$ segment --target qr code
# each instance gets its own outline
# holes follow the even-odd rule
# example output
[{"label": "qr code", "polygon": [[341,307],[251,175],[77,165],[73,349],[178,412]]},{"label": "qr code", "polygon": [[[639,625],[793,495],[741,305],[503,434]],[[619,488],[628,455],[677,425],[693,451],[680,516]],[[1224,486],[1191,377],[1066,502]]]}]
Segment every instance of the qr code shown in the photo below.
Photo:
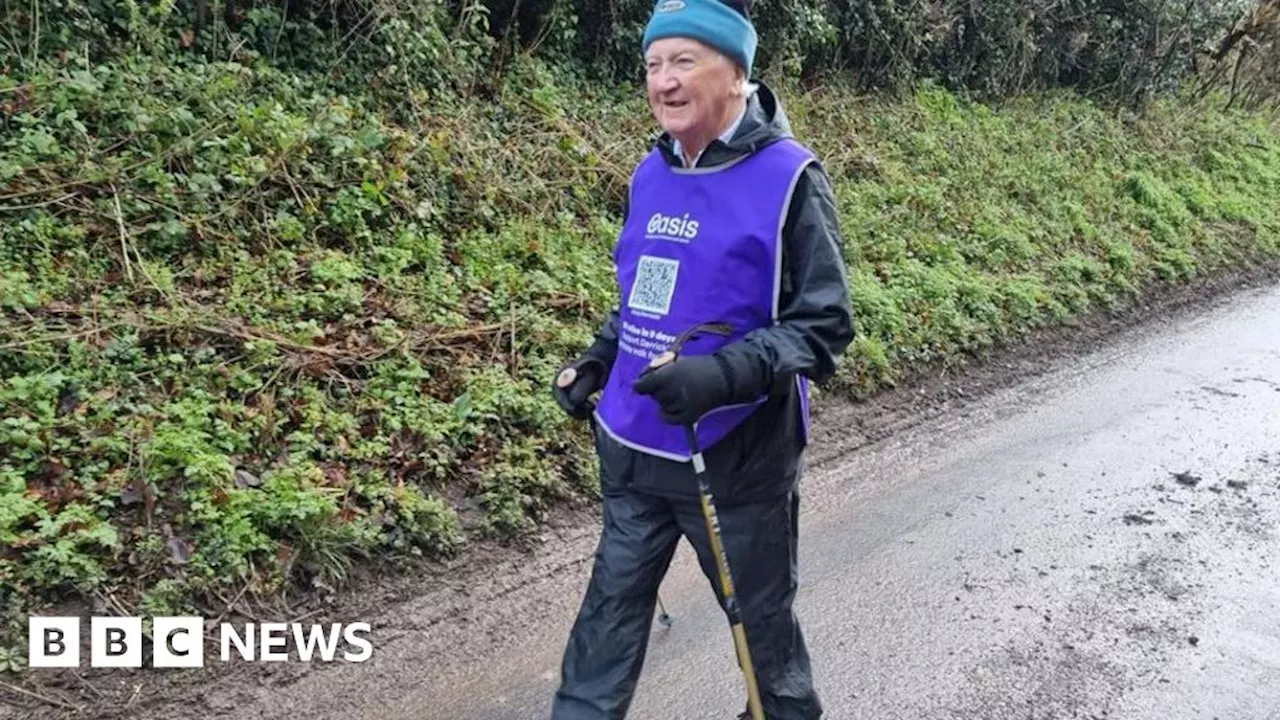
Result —
[{"label": "qr code", "polygon": [[680,262],[674,260],[641,255],[628,303],[630,308],[666,316],[670,309],[670,303],[674,292]]}]

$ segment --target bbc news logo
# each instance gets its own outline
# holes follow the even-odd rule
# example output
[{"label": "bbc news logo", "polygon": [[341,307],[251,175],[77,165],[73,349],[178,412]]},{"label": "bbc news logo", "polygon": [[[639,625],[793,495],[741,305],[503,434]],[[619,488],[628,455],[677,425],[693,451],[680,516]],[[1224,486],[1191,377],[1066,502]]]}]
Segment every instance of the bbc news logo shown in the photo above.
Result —
[{"label": "bbc news logo", "polygon": [[[234,654],[247,661],[266,662],[290,661],[290,646],[302,662],[322,661],[365,662],[372,656],[373,647],[367,636],[372,630],[368,623],[303,625],[296,623],[249,623],[240,628],[228,623],[221,623],[219,641],[221,662],[230,662]],[[90,666],[97,668],[143,668],[144,631],[142,617],[90,617],[89,632]],[[205,620],[200,617],[154,617],[151,668],[199,668],[205,665]],[[75,668],[81,665],[81,620],[77,617],[33,617],[29,618],[29,666],[33,668]]]}]

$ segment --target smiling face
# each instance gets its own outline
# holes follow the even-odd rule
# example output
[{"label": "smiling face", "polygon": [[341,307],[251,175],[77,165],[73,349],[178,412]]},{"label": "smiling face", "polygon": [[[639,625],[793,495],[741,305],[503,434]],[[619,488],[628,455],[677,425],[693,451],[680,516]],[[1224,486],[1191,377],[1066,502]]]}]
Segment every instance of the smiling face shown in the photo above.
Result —
[{"label": "smiling face", "polygon": [[662,128],[676,138],[693,154],[699,152],[723,131],[741,109],[743,100],[739,90],[743,72],[727,57],[699,41],[683,38],[666,38],[652,42],[646,54],[648,98],[655,117]]}]

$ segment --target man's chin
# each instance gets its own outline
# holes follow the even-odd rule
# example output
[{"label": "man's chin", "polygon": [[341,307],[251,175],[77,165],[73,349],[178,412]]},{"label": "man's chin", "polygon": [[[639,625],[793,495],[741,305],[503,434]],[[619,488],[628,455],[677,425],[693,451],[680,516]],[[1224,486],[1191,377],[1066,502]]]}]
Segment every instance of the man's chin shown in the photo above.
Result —
[{"label": "man's chin", "polygon": [[687,135],[690,128],[690,123],[679,121],[663,121],[660,124],[664,131],[673,137],[683,140],[683,137]]}]

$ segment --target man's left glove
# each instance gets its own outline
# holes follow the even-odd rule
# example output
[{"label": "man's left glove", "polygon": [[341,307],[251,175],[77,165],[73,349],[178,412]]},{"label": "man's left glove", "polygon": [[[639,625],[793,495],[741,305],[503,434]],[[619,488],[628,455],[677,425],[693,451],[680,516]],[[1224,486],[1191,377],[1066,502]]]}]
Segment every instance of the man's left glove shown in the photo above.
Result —
[{"label": "man's left glove", "polygon": [[653,397],[660,405],[662,419],[668,423],[678,425],[690,425],[712,410],[727,403],[734,396],[733,375],[727,362],[718,355],[680,356],[673,362],[654,370],[649,370],[633,383],[633,388],[637,393]]}]

